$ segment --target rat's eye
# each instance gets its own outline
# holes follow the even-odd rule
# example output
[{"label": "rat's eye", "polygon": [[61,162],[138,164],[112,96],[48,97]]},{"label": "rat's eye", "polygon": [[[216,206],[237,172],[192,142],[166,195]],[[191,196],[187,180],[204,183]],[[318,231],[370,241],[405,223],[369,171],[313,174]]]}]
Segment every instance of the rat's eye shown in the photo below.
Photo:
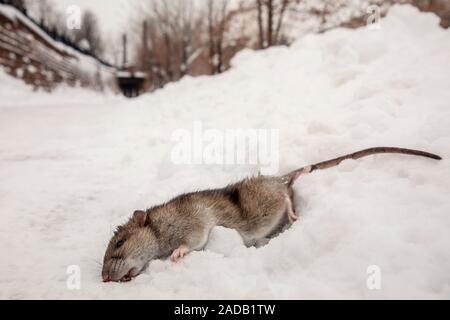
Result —
[{"label": "rat's eye", "polygon": [[116,245],[116,249],[120,248],[125,242],[125,240],[121,240],[117,242]]}]

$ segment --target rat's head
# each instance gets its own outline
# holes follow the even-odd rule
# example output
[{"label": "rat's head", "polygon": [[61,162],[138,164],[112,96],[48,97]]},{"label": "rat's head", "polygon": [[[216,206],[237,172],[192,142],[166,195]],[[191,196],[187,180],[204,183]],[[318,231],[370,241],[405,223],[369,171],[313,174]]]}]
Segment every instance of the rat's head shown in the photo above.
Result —
[{"label": "rat's head", "polygon": [[157,241],[153,232],[148,226],[148,214],[143,211],[136,211],[131,219],[125,224],[118,227],[108,245],[104,258],[102,272],[103,282],[116,281],[128,281],[144,270],[148,263],[155,255],[158,249]]}]

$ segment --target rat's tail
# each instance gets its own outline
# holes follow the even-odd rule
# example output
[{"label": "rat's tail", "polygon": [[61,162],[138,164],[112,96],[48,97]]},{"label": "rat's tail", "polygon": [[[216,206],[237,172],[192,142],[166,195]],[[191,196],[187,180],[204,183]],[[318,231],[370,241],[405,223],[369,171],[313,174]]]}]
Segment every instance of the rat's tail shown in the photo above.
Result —
[{"label": "rat's tail", "polygon": [[298,177],[302,175],[310,173],[316,170],[325,169],[333,167],[339,165],[343,161],[349,159],[357,159],[368,156],[376,154],[385,153],[394,153],[410,155],[419,156],[425,157],[437,160],[443,160],[440,156],[430,153],[418,150],[409,149],[392,147],[376,147],[363,150],[336,158],[311,165],[301,168],[290,173],[282,177],[284,182],[290,187]]}]

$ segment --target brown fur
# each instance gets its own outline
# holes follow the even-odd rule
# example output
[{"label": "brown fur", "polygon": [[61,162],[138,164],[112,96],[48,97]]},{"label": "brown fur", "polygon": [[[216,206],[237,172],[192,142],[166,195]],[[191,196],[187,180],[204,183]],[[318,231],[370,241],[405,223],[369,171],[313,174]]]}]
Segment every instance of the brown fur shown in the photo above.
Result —
[{"label": "brown fur", "polygon": [[372,148],[296,170],[289,174],[281,177],[261,176],[249,178],[221,189],[208,190],[181,195],[166,203],[144,211],[136,211],[128,222],[117,229],[109,244],[105,254],[102,273],[104,281],[114,281],[129,280],[141,272],[152,259],[165,258],[176,252],[175,259],[192,250],[201,250],[206,245],[211,229],[216,226],[221,226],[237,230],[247,246],[257,246],[263,244],[269,238],[280,232],[290,222],[295,221],[297,217],[294,212],[292,183],[302,174],[334,166],[346,159],[356,159],[376,153],[399,153],[423,156],[440,160],[439,156],[415,150],[395,148]]}]

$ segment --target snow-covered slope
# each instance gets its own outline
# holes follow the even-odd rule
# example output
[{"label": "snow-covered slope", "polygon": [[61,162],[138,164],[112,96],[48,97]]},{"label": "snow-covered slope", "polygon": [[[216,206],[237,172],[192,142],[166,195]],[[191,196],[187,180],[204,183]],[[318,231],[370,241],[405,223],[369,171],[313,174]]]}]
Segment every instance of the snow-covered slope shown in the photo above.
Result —
[{"label": "snow-covered slope", "polygon": [[[259,52],[244,51],[234,61],[234,68],[217,77],[187,78],[153,94],[131,101],[110,97],[101,101],[74,94],[69,106],[61,93],[42,103],[30,93],[22,105],[41,105],[37,108],[13,108],[15,101],[5,101],[6,89],[0,88],[0,137],[0,253],[0,298],[345,298],[450,298],[450,148],[450,32],[439,29],[437,17],[406,6],[393,8],[378,30],[340,30],[304,37],[289,48],[276,48]],[[171,136],[175,129],[191,129],[195,121],[202,121],[204,128],[280,128],[280,172],[370,146],[389,145],[424,149],[444,156],[443,161],[393,155],[382,155],[357,161],[347,161],[337,168],[315,173],[298,181],[295,196],[301,219],[288,230],[260,249],[245,248],[232,230],[215,229],[207,251],[192,253],[179,264],[155,260],[143,274],[130,283],[103,284],[100,277],[101,262],[105,247],[115,226],[128,218],[133,210],[160,203],[182,192],[224,185],[256,171],[243,166],[178,166],[169,161],[173,144]],[[68,290],[66,268],[77,264],[81,269],[81,290]],[[377,265],[381,271],[381,290],[369,290],[366,285],[367,267]]]},{"label": "snow-covered slope", "polygon": [[2,18],[0,28],[0,68],[12,75],[37,88],[53,89],[60,84],[69,84],[73,86],[79,85],[97,90],[110,89],[115,89],[114,69],[102,64],[92,57],[82,54],[60,42],[54,40],[22,13],[12,6],[0,4],[0,18]]}]

